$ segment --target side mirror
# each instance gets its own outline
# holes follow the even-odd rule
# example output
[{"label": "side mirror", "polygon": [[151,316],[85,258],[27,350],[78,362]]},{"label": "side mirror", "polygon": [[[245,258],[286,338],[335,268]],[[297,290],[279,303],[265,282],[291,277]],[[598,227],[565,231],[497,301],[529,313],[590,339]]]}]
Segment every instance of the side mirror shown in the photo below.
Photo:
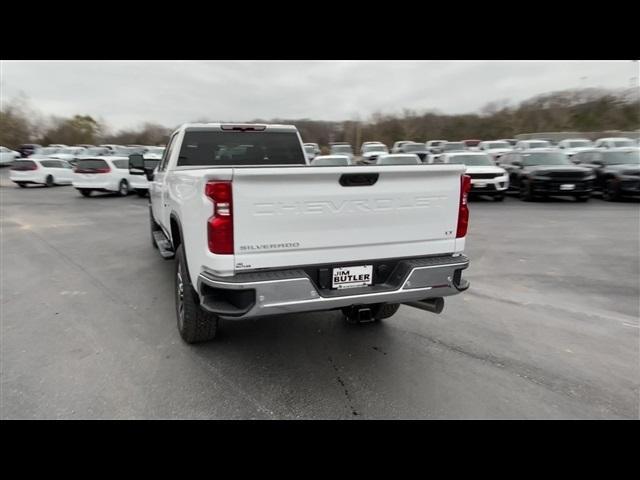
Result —
[{"label": "side mirror", "polygon": [[145,173],[143,156],[140,154],[130,154],[129,157],[129,170],[130,174],[135,175],[144,175]]},{"label": "side mirror", "polygon": [[154,172],[156,168],[160,162],[160,160],[154,159],[144,159],[144,171],[148,180],[152,181],[154,177]]}]

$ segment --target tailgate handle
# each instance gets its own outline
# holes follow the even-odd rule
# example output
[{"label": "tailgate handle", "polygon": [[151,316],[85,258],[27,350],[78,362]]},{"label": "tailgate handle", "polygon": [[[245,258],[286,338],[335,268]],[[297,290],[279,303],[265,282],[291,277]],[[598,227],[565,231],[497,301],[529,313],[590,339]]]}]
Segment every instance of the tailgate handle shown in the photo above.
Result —
[{"label": "tailgate handle", "polygon": [[346,187],[363,186],[369,186],[373,185],[377,182],[379,175],[378,173],[351,173],[349,174],[342,174],[339,181],[341,185]]}]

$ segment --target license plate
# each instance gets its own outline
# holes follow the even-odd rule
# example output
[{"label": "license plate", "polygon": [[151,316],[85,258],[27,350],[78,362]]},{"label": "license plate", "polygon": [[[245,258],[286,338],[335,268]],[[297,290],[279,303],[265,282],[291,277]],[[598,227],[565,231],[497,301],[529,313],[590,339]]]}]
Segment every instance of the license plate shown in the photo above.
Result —
[{"label": "license plate", "polygon": [[337,289],[341,289],[372,285],[372,265],[364,265],[362,266],[339,267],[333,268],[332,283],[332,288]]},{"label": "license plate", "polygon": [[575,185],[573,184],[561,184],[560,186],[560,190],[573,190],[575,189]]}]

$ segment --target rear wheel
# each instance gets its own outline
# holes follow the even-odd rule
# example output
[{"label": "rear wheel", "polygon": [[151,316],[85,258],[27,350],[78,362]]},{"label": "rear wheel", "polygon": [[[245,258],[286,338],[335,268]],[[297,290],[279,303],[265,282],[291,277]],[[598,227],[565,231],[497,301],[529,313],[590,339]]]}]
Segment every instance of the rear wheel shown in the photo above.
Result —
[{"label": "rear wheel", "polygon": [[92,192],[92,190],[90,189],[79,189],[80,192],[82,196],[87,197],[91,196]]},{"label": "rear wheel", "polygon": [[177,322],[179,332],[183,340],[188,343],[196,343],[211,340],[215,337],[218,329],[219,317],[203,309],[200,305],[197,293],[191,283],[187,268],[184,250],[184,246],[180,245],[176,254],[175,261],[175,298]]},{"label": "rear wheel", "polygon": [[48,187],[52,187],[54,184],[54,179],[52,175],[47,175],[47,176],[45,180],[45,185]]},{"label": "rear wheel", "polygon": [[121,196],[127,196],[129,193],[129,186],[127,180],[123,179],[119,184],[118,193]]},{"label": "rear wheel", "polygon": [[494,201],[504,201],[505,196],[503,195],[505,194],[501,194],[499,195],[495,195],[494,197]]}]

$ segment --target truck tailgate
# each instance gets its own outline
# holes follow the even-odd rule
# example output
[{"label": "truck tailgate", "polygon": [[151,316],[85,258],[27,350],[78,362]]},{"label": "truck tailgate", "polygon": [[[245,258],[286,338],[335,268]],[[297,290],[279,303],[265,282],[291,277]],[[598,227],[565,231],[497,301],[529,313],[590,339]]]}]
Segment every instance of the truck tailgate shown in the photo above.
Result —
[{"label": "truck tailgate", "polygon": [[[409,166],[255,168],[235,168],[233,174],[234,261],[236,271],[317,264],[353,262],[363,260],[433,255],[454,252],[460,191],[460,177],[464,170],[463,165],[417,165]],[[360,185],[358,181],[374,179],[373,185]]]}]

